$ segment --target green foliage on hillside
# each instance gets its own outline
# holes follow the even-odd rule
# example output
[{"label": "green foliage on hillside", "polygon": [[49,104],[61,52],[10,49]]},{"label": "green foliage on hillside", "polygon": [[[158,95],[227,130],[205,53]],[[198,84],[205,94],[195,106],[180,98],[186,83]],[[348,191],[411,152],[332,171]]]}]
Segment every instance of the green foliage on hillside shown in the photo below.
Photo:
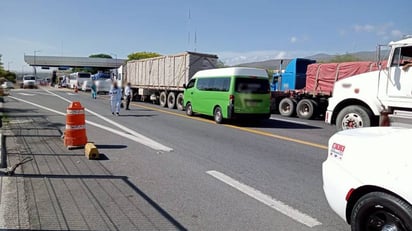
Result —
[{"label": "green foliage on hillside", "polygon": [[359,61],[361,60],[353,55],[349,54],[345,54],[343,55],[338,55],[331,59],[326,62],[338,63],[345,62],[350,62]]},{"label": "green foliage on hillside", "polygon": [[143,51],[145,52],[135,52],[128,55],[128,59],[129,61],[132,60],[137,60],[151,58],[157,57],[162,55],[159,54],[154,52],[147,52]]}]

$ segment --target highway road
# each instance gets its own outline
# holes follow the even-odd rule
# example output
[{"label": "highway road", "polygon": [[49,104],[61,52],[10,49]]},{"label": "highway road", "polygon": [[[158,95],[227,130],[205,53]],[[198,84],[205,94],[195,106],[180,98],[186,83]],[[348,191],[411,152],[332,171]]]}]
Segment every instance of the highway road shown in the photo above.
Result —
[{"label": "highway road", "polygon": [[185,229],[190,230],[350,230],[348,226],[330,209],[323,194],[322,185],[321,165],[327,155],[326,151],[328,138],[335,132],[335,128],[324,124],[321,120],[310,121],[273,115],[271,119],[262,123],[228,123],[220,125],[214,123],[211,118],[197,116],[188,118],[182,111],[165,109],[152,104],[132,102],[130,111],[121,111],[120,116],[110,115],[108,96],[100,96],[94,101],[89,94],[72,92],[64,89],[45,88],[30,90],[14,89],[8,99],[20,101],[21,109],[37,111],[64,131],[66,107],[70,101],[79,101],[86,107],[87,131],[88,140],[107,147],[100,150],[109,160],[100,162],[114,174],[126,176]]}]

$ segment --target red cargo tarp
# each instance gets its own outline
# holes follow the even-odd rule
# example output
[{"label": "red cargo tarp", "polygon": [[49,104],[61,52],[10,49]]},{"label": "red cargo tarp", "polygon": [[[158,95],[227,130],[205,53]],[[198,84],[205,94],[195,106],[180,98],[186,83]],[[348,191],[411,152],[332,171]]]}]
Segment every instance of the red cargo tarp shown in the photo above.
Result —
[{"label": "red cargo tarp", "polygon": [[352,76],[376,70],[378,69],[376,63],[377,62],[362,61],[358,62],[331,63],[318,63],[312,64],[308,66],[306,74],[306,86],[305,90],[309,93],[316,94],[320,94],[331,95],[333,89],[334,83],[338,80],[346,78]]}]

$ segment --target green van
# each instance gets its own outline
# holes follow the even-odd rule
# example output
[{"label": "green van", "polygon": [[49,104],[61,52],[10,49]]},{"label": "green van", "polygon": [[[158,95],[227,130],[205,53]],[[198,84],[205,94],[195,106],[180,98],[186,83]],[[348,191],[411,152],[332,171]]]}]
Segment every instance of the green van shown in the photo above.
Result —
[{"label": "green van", "polygon": [[270,117],[270,87],[268,77],[267,70],[252,68],[233,67],[235,68],[223,68],[198,71],[189,82],[185,85],[184,98],[184,103],[187,115],[191,116],[196,113],[213,116],[216,123],[221,123],[225,119],[245,118],[260,119],[266,119]]}]

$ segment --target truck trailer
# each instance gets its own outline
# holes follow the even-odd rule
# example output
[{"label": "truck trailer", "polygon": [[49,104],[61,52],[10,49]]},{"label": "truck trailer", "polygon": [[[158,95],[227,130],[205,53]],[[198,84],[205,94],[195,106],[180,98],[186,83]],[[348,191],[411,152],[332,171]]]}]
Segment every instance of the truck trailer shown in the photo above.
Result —
[{"label": "truck trailer", "polygon": [[300,118],[305,119],[309,119],[324,114],[328,105],[328,100],[332,95],[335,82],[349,77],[354,75],[377,70],[376,62],[363,61],[355,62],[331,63],[318,63],[314,60],[299,58],[291,60],[283,72],[274,73],[271,88],[272,101],[271,106],[272,111],[277,111],[283,116],[289,117],[295,114]]},{"label": "truck trailer", "polygon": [[146,59],[129,61],[119,69],[119,76],[121,76],[122,86],[126,86],[126,83],[130,83],[133,93],[133,100],[149,101],[171,109],[176,108],[179,110],[184,110],[183,99],[183,85],[189,81],[195,73],[201,70],[216,68],[218,57],[217,55],[192,52],[179,53],[181,54],[162,56]]}]

